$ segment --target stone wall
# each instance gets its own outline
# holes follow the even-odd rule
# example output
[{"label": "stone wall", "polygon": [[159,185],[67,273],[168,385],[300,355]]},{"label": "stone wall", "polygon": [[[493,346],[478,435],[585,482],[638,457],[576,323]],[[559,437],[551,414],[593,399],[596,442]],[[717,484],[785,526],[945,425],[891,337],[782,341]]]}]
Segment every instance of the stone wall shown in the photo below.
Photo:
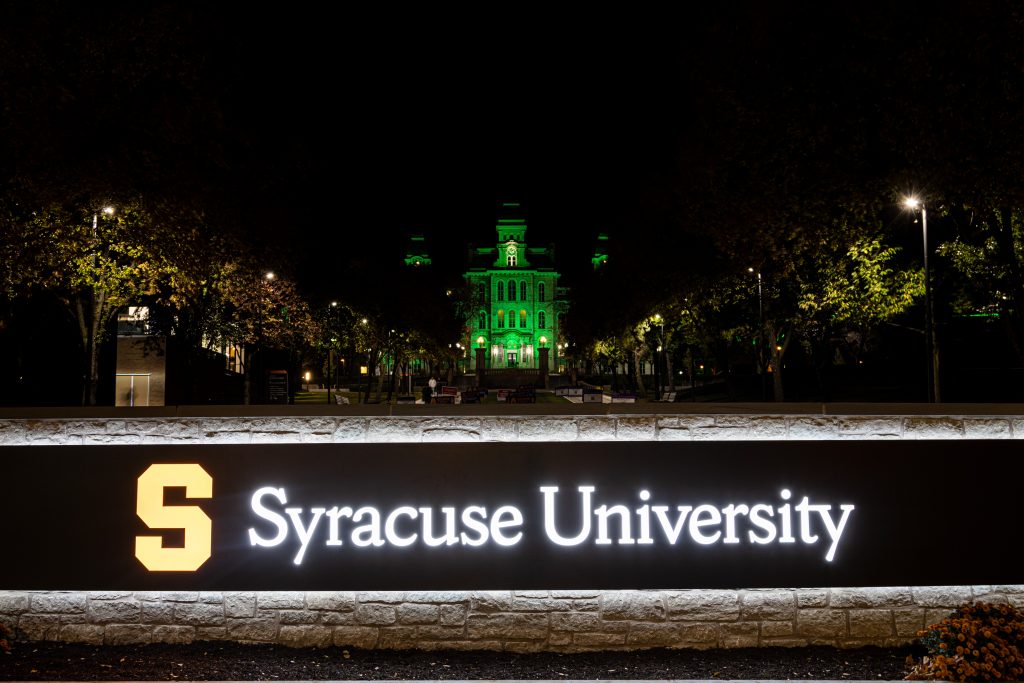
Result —
[{"label": "stone wall", "polygon": [[904,643],[912,639],[919,629],[946,616],[955,605],[974,598],[1024,607],[1024,586],[914,587],[910,588],[627,591],[432,592],[428,593],[374,592],[245,592],[241,593],[67,592],[0,592],[0,620],[24,638],[113,644],[205,640],[282,643],[293,646],[350,646],[362,648],[477,649],[516,651],[574,651],[655,647],[698,648],[721,647],[831,645],[850,647]]},{"label": "stone wall", "polygon": [[[846,647],[909,642],[926,624],[940,619],[959,603],[977,598],[1024,607],[1024,585],[994,586],[726,590],[461,592],[212,592],[208,593],[0,591],[0,621],[30,640],[60,640],[96,643],[179,642],[222,639],[306,646],[331,644],[366,648],[487,649],[508,651],[630,649],[661,646],[694,648],[824,644]],[[697,413],[673,405],[658,414],[631,412],[546,415],[539,406],[524,414],[509,407],[500,414],[466,408],[441,413],[433,407],[414,415],[367,414],[358,408],[317,415],[302,414],[235,417],[174,408],[161,412],[122,411],[57,417],[33,410],[31,415],[0,416],[0,445],[243,443],[541,441],[800,439],[828,440],[1024,438],[1024,415],[1003,409],[939,415],[829,414],[828,409],[780,414]]]}]

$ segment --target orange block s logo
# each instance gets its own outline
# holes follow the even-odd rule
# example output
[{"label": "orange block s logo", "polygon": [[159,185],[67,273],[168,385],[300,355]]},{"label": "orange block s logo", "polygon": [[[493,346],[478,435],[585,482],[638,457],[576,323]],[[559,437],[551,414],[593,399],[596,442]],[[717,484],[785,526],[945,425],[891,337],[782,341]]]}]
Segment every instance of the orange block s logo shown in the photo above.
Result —
[{"label": "orange block s logo", "polygon": [[138,478],[137,497],[137,515],[152,529],[184,529],[184,546],[179,548],[164,547],[161,536],[136,536],[135,556],[150,571],[195,571],[210,558],[212,550],[212,521],[199,506],[164,506],[164,490],[169,487],[184,487],[187,498],[212,498],[213,479],[199,464],[153,464]]}]

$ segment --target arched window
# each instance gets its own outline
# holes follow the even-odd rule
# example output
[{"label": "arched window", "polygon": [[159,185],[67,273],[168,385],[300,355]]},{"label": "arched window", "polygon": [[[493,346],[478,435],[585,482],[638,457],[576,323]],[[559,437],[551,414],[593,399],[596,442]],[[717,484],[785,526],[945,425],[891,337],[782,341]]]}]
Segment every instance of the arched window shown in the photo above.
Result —
[{"label": "arched window", "polygon": [[497,328],[504,328],[504,310],[499,310],[497,314]]},{"label": "arched window", "polygon": [[482,303],[486,300],[485,291],[485,286],[483,282],[479,282],[478,285],[478,292],[479,302]]},{"label": "arched window", "polygon": [[517,255],[509,254],[507,257],[507,266],[512,267],[517,266]]},{"label": "arched window", "polygon": [[527,328],[527,313],[525,309],[520,311],[520,328]]},{"label": "arched window", "polygon": [[538,285],[538,302],[545,302],[545,286],[543,282]]},{"label": "arched window", "polygon": [[508,283],[508,301],[516,301],[516,285],[514,281],[510,280]]},{"label": "arched window", "polygon": [[526,281],[520,281],[520,298],[523,302],[527,300],[527,285]]},{"label": "arched window", "polygon": [[545,318],[545,314],[542,310],[537,315],[537,324],[538,328],[543,329],[545,328],[545,324],[546,322]]},{"label": "arched window", "polygon": [[485,311],[480,311],[478,318],[478,327],[485,330],[486,326],[487,317]]},{"label": "arched window", "polygon": [[504,281],[497,281],[497,301],[504,301]]}]

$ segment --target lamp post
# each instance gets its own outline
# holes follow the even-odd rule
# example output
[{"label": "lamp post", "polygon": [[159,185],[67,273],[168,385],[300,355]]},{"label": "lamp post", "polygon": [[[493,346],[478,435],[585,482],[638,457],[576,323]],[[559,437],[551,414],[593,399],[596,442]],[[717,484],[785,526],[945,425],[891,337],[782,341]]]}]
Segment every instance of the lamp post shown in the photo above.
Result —
[{"label": "lamp post", "polygon": [[655,313],[653,318],[659,325],[660,331],[658,339],[658,344],[656,348],[655,363],[655,374],[656,386],[655,390],[656,396],[656,400],[660,400],[662,396],[663,381],[662,380],[662,360],[664,341],[664,320],[659,313]]},{"label": "lamp post", "polygon": [[[330,328],[328,334],[329,345],[328,348],[327,371],[327,393],[326,400],[329,406],[331,402],[331,393],[332,371],[331,363],[333,348],[333,339],[330,335]],[[338,310],[338,302],[333,300],[330,304],[331,309]]]},{"label": "lamp post", "polygon": [[927,226],[927,213],[925,204],[916,197],[906,197],[904,201],[904,206],[913,211],[920,210],[922,226],[923,258],[925,287],[925,335],[927,378],[927,401],[931,403],[940,402],[939,386],[936,375],[936,367],[934,355],[934,329],[930,278],[928,237]]},{"label": "lamp post", "polygon": [[[761,368],[762,401],[766,401],[766,377],[767,363],[764,362],[764,318],[763,305],[762,274],[759,270],[755,271],[754,267],[749,267],[748,272],[757,276],[758,306],[759,319],[758,340],[758,359],[760,362]],[[781,371],[777,367],[776,372]]]},{"label": "lamp post", "polygon": [[258,362],[257,367],[258,373],[257,380],[257,384],[259,395],[258,403],[262,403],[265,399],[266,388],[265,383],[264,342],[264,300],[265,288],[269,287],[269,283],[276,277],[273,271],[268,271],[263,274],[262,282],[260,284],[260,294],[258,304],[258,321],[259,325],[258,334]]}]

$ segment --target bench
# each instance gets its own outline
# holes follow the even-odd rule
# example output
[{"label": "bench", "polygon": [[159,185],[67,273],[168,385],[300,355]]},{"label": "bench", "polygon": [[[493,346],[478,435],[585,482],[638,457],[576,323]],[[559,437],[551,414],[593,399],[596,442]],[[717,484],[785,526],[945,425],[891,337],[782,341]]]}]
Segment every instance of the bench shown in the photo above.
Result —
[{"label": "bench", "polygon": [[341,405],[346,405],[350,404],[349,398],[336,394],[334,397],[336,404]]},{"label": "bench", "polygon": [[611,399],[611,403],[635,403],[637,398],[635,394],[629,393],[613,393]]},{"label": "bench", "polygon": [[658,399],[658,402],[675,402],[677,393],[678,392],[673,391],[669,392],[662,392],[662,398]]}]

